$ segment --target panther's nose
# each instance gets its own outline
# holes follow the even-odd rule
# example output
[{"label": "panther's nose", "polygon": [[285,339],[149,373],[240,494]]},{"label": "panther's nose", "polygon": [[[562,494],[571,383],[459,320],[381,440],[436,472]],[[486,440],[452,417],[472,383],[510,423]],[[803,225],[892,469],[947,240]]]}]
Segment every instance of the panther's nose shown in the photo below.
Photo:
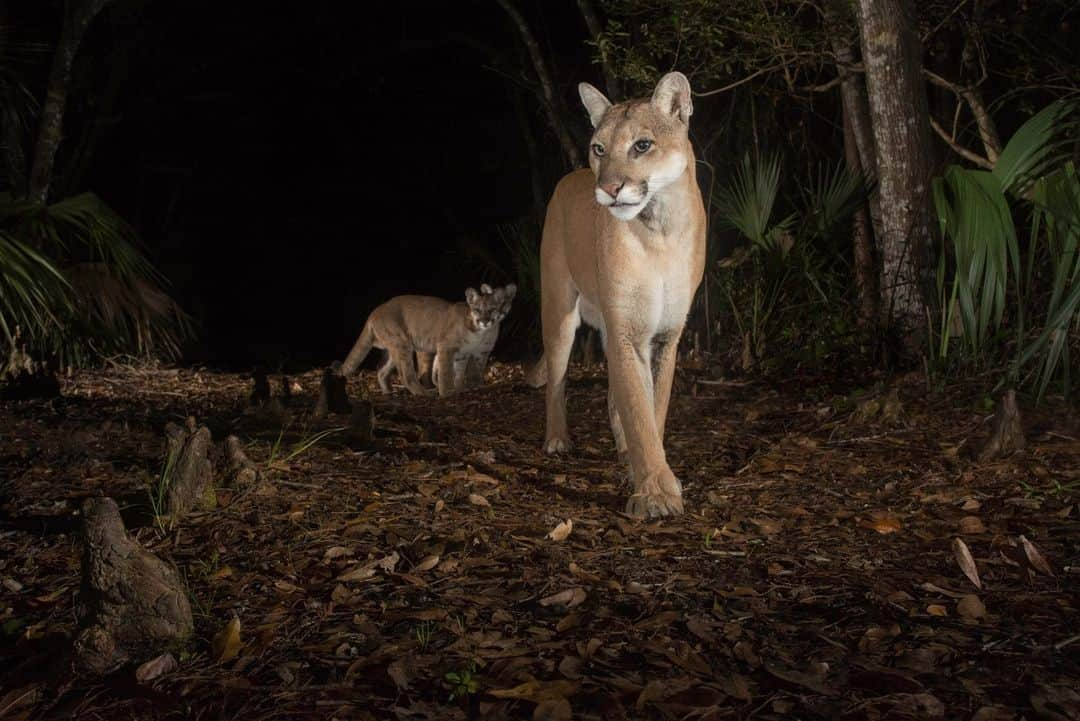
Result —
[{"label": "panther's nose", "polygon": [[602,190],[613,199],[616,199],[619,192],[625,183],[620,182],[611,182],[607,183],[602,183],[598,184],[601,190]]}]

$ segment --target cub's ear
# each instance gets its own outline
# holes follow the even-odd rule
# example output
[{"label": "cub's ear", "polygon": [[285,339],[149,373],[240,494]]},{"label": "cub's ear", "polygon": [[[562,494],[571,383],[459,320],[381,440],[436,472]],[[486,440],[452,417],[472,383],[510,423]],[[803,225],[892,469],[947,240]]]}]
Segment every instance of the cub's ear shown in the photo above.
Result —
[{"label": "cub's ear", "polygon": [[480,286],[480,292],[485,295],[490,295],[493,291],[491,286],[485,283]]},{"label": "cub's ear", "polygon": [[581,82],[578,87],[580,98],[588,113],[591,123],[594,128],[598,126],[604,114],[612,104],[602,93],[589,83]]},{"label": "cub's ear", "polygon": [[479,298],[479,294],[475,289],[470,287],[465,290],[465,295],[467,302],[470,306],[475,304]]},{"label": "cub's ear", "polygon": [[651,101],[653,105],[663,112],[679,119],[686,125],[693,111],[690,84],[685,75],[680,72],[672,72],[663,76],[655,88]]},{"label": "cub's ear", "polygon": [[517,287],[515,283],[511,283],[504,287],[505,292],[507,301],[512,300],[516,293]]}]

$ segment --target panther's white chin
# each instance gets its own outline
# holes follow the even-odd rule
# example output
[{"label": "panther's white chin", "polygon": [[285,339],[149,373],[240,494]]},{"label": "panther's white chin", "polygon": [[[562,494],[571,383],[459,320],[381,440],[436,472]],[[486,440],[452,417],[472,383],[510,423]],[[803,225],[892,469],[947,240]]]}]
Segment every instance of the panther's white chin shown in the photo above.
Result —
[{"label": "panther's white chin", "polygon": [[633,219],[645,208],[648,198],[639,203],[631,205],[624,204],[608,206],[608,209],[614,217],[625,222]]}]

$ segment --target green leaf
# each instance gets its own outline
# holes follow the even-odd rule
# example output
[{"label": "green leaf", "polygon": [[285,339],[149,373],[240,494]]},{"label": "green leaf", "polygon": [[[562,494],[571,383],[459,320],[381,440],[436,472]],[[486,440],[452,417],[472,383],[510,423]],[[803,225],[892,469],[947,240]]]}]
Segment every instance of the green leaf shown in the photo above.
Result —
[{"label": "green leaf", "polygon": [[1034,181],[1059,166],[1071,155],[1077,127],[1077,110],[1080,106],[1075,100],[1060,100],[1051,104],[1024,123],[1014,134],[1006,145],[996,163],[993,172],[1004,191],[1022,196]]},{"label": "green leaf", "polygon": [[1009,206],[998,180],[992,173],[951,166],[942,178],[935,181],[932,187],[934,200],[942,235],[950,241],[954,264],[952,294],[958,304],[964,331],[965,344],[974,355],[985,350],[988,340],[1001,326],[1005,310],[1006,292],[1010,267],[1019,283],[1019,245]]}]

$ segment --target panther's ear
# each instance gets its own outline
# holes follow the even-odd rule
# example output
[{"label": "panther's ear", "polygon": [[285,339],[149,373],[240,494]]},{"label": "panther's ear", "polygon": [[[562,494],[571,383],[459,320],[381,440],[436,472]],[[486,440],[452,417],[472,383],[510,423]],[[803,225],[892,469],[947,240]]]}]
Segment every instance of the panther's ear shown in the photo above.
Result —
[{"label": "panther's ear", "polygon": [[507,301],[512,300],[516,293],[517,287],[515,283],[511,283],[504,287],[505,292]]},{"label": "panther's ear", "polygon": [[653,105],[666,114],[674,116],[687,125],[693,110],[690,85],[685,75],[680,72],[672,72],[663,76],[655,88],[651,101]]},{"label": "panther's ear", "polygon": [[589,83],[581,82],[578,87],[580,98],[588,113],[591,123],[594,128],[598,126],[604,114],[612,104],[602,93]]},{"label": "panther's ear", "polygon": [[479,294],[475,289],[470,287],[466,289],[465,294],[466,299],[468,304],[471,306],[475,305],[479,298]]},{"label": "panther's ear", "polygon": [[490,285],[483,283],[480,288],[480,292],[485,295],[490,295],[493,291]]}]

